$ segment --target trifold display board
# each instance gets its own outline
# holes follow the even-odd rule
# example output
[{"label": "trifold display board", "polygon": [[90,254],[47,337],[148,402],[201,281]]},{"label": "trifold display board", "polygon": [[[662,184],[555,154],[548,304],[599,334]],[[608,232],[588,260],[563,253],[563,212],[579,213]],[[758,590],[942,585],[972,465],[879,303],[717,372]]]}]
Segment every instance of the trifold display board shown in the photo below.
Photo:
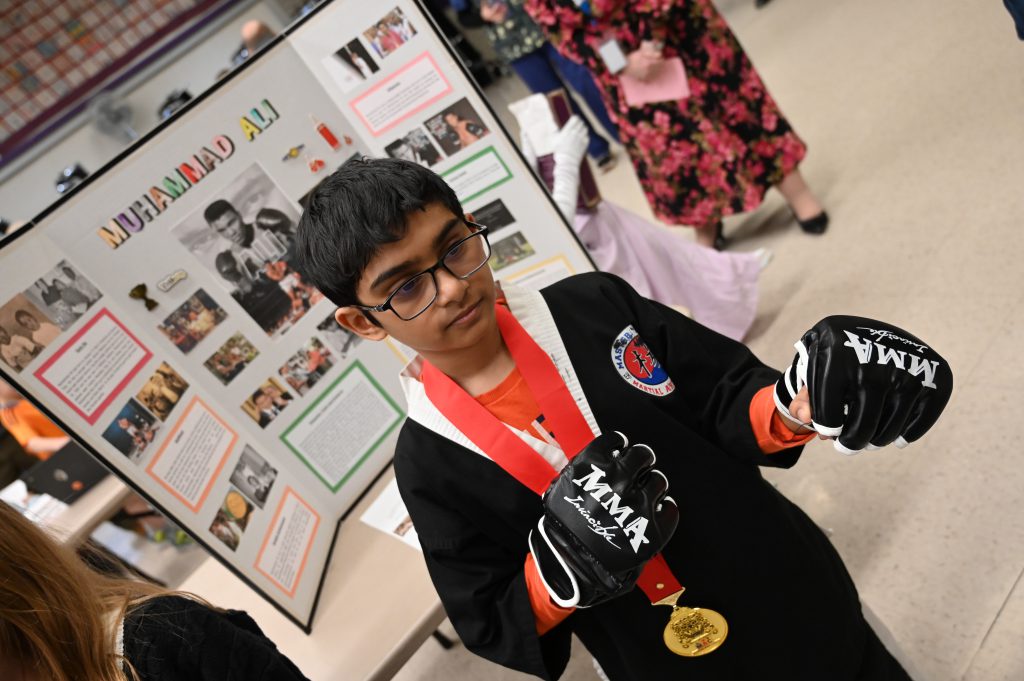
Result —
[{"label": "trifold display board", "polygon": [[304,198],[326,175],[353,155],[400,156],[418,161],[444,176],[477,221],[490,226],[495,277],[539,288],[568,274],[593,269],[588,257],[439,33],[414,0],[337,0],[322,6],[170,122],[142,140],[0,248],[0,372],[124,479],[186,530],[213,554],[308,632],[340,519],[390,460],[405,408],[397,378],[409,351],[395,343],[360,342],[333,322],[334,306],[293,271],[290,251]]}]

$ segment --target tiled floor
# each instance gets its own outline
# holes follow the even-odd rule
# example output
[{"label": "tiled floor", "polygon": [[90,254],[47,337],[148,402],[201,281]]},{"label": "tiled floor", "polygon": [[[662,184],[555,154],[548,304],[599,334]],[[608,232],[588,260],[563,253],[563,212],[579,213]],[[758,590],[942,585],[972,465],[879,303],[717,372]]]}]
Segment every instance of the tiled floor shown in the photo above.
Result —
[{"label": "tiled floor", "polygon": [[[831,532],[867,603],[891,631],[922,681],[1020,681],[1024,676],[1024,473],[1019,434],[1024,394],[1024,274],[1024,49],[1001,2],[778,0],[756,12],[750,0],[718,0],[724,12],[789,119],[811,147],[803,170],[834,218],[827,236],[804,236],[791,221],[778,195],[771,195],[759,211],[727,221],[726,230],[737,251],[769,246],[777,257],[763,275],[760,313],[748,342],[763,360],[781,367],[791,359],[791,342],[825,313],[850,313],[892,320],[931,342],[953,365],[958,385],[943,420],[924,441],[902,452],[893,448],[846,459],[821,442],[812,445],[796,469],[769,472],[784,492]],[[477,659],[460,648],[445,653],[430,640],[397,677],[403,681],[524,678]],[[628,162],[600,179],[605,198],[649,215]],[[578,650],[565,679],[596,679],[584,650]],[[508,82],[493,90],[495,106],[521,95],[518,83]]]}]

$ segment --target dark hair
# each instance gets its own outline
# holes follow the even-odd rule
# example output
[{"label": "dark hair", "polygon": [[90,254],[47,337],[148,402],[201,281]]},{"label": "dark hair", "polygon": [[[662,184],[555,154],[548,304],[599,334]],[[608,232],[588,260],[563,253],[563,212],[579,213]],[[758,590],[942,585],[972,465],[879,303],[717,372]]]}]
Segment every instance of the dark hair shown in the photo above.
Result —
[{"label": "dark hair", "polygon": [[251,401],[255,404],[257,399],[260,397],[267,396],[265,392],[262,387],[254,391],[250,397]]},{"label": "dark hair", "polygon": [[204,218],[209,224],[226,213],[231,212],[240,215],[235,207],[229,201],[222,199],[218,199],[205,208],[204,213]]},{"label": "dark hair", "polygon": [[26,316],[38,322],[39,320],[33,314],[28,311],[23,309],[18,309],[14,314],[14,318],[18,323],[23,325],[21,320]]},{"label": "dark hair", "polygon": [[341,306],[358,303],[356,289],[365,268],[383,245],[395,242],[404,237],[408,226],[407,216],[414,211],[423,210],[431,203],[440,203],[460,218],[464,212],[455,193],[440,176],[412,161],[388,158],[357,158],[349,160],[313,190],[298,224],[294,267],[304,279],[313,285],[335,304]]}]

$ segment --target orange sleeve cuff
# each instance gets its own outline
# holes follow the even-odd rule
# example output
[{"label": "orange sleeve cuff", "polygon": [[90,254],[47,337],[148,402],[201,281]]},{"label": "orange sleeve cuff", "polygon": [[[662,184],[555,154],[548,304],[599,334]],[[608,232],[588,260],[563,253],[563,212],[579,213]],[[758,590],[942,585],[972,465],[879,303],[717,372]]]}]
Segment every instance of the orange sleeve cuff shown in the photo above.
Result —
[{"label": "orange sleeve cuff", "polygon": [[527,590],[534,615],[538,635],[544,635],[570,615],[575,610],[571,608],[562,608],[552,601],[542,580],[532,554],[528,554],[525,561],[524,570]]},{"label": "orange sleeve cuff", "polygon": [[760,449],[766,454],[770,454],[804,444],[814,438],[815,432],[797,433],[790,428],[786,419],[777,411],[774,399],[774,386],[770,385],[763,388],[756,393],[750,403],[750,418],[752,429]]}]

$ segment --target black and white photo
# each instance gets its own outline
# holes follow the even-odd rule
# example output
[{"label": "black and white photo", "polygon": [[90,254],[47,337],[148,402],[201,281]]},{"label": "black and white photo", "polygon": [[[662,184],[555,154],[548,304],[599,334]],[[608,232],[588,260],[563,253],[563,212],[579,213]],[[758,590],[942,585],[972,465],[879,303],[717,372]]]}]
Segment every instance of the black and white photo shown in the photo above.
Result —
[{"label": "black and white photo", "polygon": [[263,508],[279,471],[272,466],[249,445],[245,445],[239,460],[230,477],[230,482],[261,510]]},{"label": "black and white photo", "polygon": [[172,229],[172,233],[206,268],[213,272],[232,297],[269,336],[276,336],[285,332],[323,297],[314,287],[305,283],[291,265],[299,212],[259,164],[253,164],[224,189],[217,198],[204,204]]},{"label": "black and white photo", "polygon": [[93,283],[84,276],[66,260],[61,260],[53,269],[44,274],[24,291],[25,296],[42,311],[62,330],[66,330],[103,296]]}]

